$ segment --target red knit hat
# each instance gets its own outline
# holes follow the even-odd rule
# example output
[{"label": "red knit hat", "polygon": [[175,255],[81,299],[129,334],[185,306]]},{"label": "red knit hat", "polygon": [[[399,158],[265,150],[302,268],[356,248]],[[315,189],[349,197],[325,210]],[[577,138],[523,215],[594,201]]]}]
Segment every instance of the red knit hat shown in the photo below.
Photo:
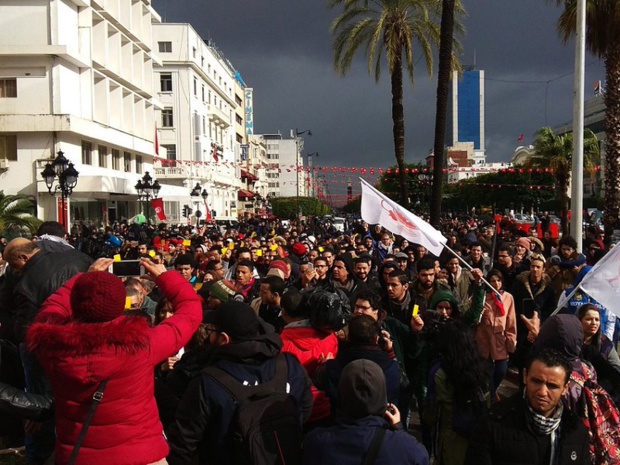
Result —
[{"label": "red knit hat", "polygon": [[71,292],[71,305],[75,319],[87,322],[94,323],[110,321],[122,315],[125,309],[126,291],[121,279],[110,273],[101,271],[85,273],[77,279]]},{"label": "red knit hat", "polygon": [[297,255],[298,256],[302,256],[306,254],[307,252],[306,246],[302,243],[298,242],[293,245],[292,250],[293,254]]},{"label": "red knit hat", "polygon": [[284,261],[280,260],[275,260],[273,261],[272,261],[268,268],[269,270],[274,268],[279,270],[283,272],[285,274],[287,274],[289,270],[287,265]]}]

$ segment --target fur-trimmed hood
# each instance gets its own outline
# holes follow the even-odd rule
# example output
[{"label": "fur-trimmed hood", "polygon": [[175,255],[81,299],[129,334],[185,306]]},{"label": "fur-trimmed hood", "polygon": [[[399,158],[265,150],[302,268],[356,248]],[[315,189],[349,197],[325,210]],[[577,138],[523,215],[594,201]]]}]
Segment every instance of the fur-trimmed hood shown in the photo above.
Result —
[{"label": "fur-trimmed hood", "polygon": [[149,348],[149,324],[146,319],[140,316],[131,316],[123,315],[111,321],[102,323],[86,323],[73,320],[48,319],[47,321],[34,323],[30,327],[27,334],[27,340],[28,350],[40,356],[47,356],[51,354],[58,356],[67,355],[85,355],[95,351],[110,350],[118,352],[134,353]]},{"label": "fur-trimmed hood", "polygon": [[551,279],[545,272],[542,277],[541,286],[535,296],[532,292],[531,287],[529,280],[530,271],[525,271],[516,276],[516,280],[522,283],[525,287],[532,298],[533,299],[538,295],[542,293],[551,283]]}]

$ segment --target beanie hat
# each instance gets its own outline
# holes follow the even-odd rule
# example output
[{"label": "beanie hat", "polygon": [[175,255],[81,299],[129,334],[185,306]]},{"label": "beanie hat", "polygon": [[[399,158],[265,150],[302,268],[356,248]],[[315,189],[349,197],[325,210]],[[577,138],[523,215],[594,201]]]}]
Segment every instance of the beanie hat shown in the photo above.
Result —
[{"label": "beanie hat", "polygon": [[387,392],[385,376],[381,368],[374,362],[364,359],[358,359],[347,364],[342,371],[338,387],[338,399],[340,406],[340,414],[346,418],[357,419],[371,415],[383,417],[387,407]]},{"label": "beanie hat", "polygon": [[229,280],[221,279],[214,283],[211,287],[209,293],[214,297],[218,299],[224,303],[233,298],[236,293],[234,286]]},{"label": "beanie hat", "polygon": [[215,325],[219,331],[227,333],[234,343],[235,342],[251,339],[259,334],[260,326],[257,314],[248,304],[233,300],[222,304],[219,308],[207,313],[204,317],[204,323]]},{"label": "beanie hat", "polygon": [[298,242],[294,244],[292,248],[292,252],[294,255],[301,256],[305,255],[307,252],[306,246],[302,243]]},{"label": "beanie hat", "polygon": [[82,275],[76,280],[71,292],[70,301],[75,318],[87,322],[94,323],[110,321],[122,315],[125,308],[126,292],[122,280],[111,273],[100,271],[86,273]]},{"label": "beanie hat", "polygon": [[520,245],[524,247],[528,250],[529,250],[531,246],[531,242],[527,238],[523,237],[521,237],[516,241],[516,245]]}]

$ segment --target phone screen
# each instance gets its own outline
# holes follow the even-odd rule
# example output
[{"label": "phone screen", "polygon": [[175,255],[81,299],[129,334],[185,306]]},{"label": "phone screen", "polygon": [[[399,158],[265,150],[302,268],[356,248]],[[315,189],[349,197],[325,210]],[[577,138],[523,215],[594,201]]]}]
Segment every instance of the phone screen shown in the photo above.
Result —
[{"label": "phone screen", "polygon": [[125,261],[121,261],[113,262],[112,267],[112,273],[117,276],[123,277],[136,276],[141,276],[143,273],[143,268],[140,264],[140,260],[127,260]]}]

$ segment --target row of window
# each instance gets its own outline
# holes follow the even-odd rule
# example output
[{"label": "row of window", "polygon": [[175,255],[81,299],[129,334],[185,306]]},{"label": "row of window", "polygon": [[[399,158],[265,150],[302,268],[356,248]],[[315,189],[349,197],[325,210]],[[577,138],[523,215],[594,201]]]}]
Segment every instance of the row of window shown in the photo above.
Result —
[{"label": "row of window", "polygon": [[[121,150],[113,148],[110,151],[107,146],[101,144],[97,146],[97,156],[98,166],[101,168],[110,168],[117,171],[132,172],[132,153],[123,150],[121,157]],[[93,165],[94,158],[93,149],[93,144],[88,141],[82,141],[82,164],[87,165]],[[141,155],[135,155],[135,172],[138,174],[142,174],[143,168],[143,161]],[[111,166],[109,166],[109,159],[108,155],[111,155]]]},{"label": "row of window", "polygon": [[275,153],[268,153],[267,155],[267,159],[274,160],[278,160],[279,158],[279,154]]}]

